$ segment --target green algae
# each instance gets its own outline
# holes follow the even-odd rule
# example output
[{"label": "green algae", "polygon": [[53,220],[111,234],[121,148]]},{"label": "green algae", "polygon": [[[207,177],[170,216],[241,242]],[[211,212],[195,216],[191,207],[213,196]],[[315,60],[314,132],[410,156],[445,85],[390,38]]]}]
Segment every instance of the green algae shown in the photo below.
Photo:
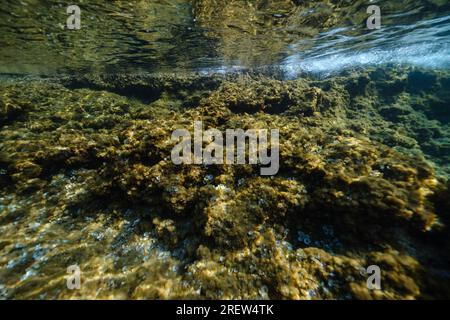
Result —
[{"label": "green algae", "polygon": [[[448,74],[414,69],[372,69],[321,80],[304,78],[286,82],[261,75],[229,75],[225,76],[175,75],[139,76],[111,75],[3,81],[1,85],[0,162],[0,273],[2,296],[8,298],[96,298],[307,299],[408,299],[449,297],[448,276],[449,224],[447,138],[450,133],[446,113],[440,110],[448,99]],[[192,129],[196,120],[201,120],[206,128],[272,128],[280,130],[280,172],[275,177],[260,177],[258,166],[196,165],[175,165],[170,161],[171,133],[178,128]],[[382,271],[382,290],[368,290],[360,268],[378,264]],[[70,291],[65,286],[66,267],[78,263],[82,272],[82,290]]]}]

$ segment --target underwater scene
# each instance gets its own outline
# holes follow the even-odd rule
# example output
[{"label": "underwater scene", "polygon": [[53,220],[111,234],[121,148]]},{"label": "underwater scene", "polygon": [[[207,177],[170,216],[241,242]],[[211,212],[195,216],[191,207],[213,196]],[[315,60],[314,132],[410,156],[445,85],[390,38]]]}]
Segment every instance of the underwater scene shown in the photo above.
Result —
[{"label": "underwater scene", "polygon": [[450,3],[446,0],[125,0],[2,0],[0,12],[0,299],[10,299],[307,300],[429,300],[450,299]]}]

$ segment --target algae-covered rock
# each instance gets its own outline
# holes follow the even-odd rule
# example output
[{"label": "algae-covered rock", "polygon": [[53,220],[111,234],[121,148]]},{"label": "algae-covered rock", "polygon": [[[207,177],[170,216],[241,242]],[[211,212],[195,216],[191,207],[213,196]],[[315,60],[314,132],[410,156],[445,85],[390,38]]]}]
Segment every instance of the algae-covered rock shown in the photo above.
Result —
[{"label": "algae-covered rock", "polygon": [[[11,81],[0,86],[1,94],[23,106],[22,101],[34,101],[24,116],[10,118],[0,129],[0,252],[0,275],[8,298],[80,298],[327,299],[413,299],[449,297],[448,276],[448,166],[441,156],[448,133],[447,122],[435,120],[438,105],[428,87],[418,91],[410,89],[411,81],[418,81],[417,69],[389,71],[374,69],[323,79],[301,78],[287,82],[261,75],[194,76],[92,76],[47,80]],[[261,164],[251,165],[194,164],[175,165],[171,160],[171,152],[176,143],[170,137],[175,129],[194,131],[194,121],[201,121],[204,128],[215,128],[222,133],[231,128],[279,129],[279,170],[276,176],[260,176]],[[82,268],[85,285],[81,291],[68,292],[62,279],[68,265],[76,263]],[[360,271],[372,265],[380,266],[382,276],[382,290],[372,290],[367,287],[367,276]],[[447,91],[441,84],[446,75],[436,73],[433,90]],[[139,91],[130,91],[136,83]]]},{"label": "algae-covered rock", "polygon": [[298,115],[311,115],[315,112],[323,111],[331,107],[332,103],[330,99],[325,95],[320,88],[310,86],[306,83],[301,82],[291,83],[287,84],[281,81],[266,79],[257,80],[241,78],[236,81],[226,82],[220,86],[220,88],[204,101],[204,104],[211,108],[219,108],[224,107],[228,108],[235,113],[245,113],[252,114],[258,112],[262,112],[272,114],[277,114],[287,112]]}]

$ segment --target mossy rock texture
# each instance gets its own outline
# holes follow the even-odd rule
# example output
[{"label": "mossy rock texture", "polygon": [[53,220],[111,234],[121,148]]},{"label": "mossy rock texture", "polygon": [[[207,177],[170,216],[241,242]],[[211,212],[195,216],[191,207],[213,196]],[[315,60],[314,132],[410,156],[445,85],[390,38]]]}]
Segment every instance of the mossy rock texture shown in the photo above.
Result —
[{"label": "mossy rock texture", "polygon": [[[450,297],[449,276],[448,157],[449,123],[443,108],[448,106],[448,74],[417,69],[387,69],[374,68],[321,79],[305,77],[289,81],[263,75],[237,73],[225,76],[185,75],[119,76],[97,75],[51,79],[16,79],[2,83],[0,89],[0,274],[1,295],[10,298],[170,298],[233,299],[425,299]],[[173,130],[185,128],[193,132],[194,121],[202,121],[204,129],[278,129],[280,133],[280,170],[276,176],[260,176],[260,165],[174,165],[169,154],[176,143],[170,139]],[[65,290],[64,274],[70,264],[78,264],[83,271],[84,283],[80,291]],[[382,290],[369,290],[361,269],[377,264],[382,270]]]}]

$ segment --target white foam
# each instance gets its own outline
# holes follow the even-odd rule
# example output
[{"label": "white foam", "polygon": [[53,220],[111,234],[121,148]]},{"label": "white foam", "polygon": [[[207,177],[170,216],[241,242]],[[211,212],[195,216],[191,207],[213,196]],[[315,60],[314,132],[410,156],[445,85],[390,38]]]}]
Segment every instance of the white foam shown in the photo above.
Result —
[{"label": "white foam", "polygon": [[449,44],[442,45],[438,48],[432,44],[421,44],[402,47],[389,50],[377,49],[370,49],[366,51],[351,53],[341,53],[335,54],[331,53],[315,57],[304,57],[299,54],[293,55],[285,59],[281,65],[282,70],[285,72],[287,78],[294,78],[301,73],[318,73],[327,75],[341,71],[345,69],[356,68],[367,66],[375,66],[387,64],[406,65],[410,65],[428,68],[450,68],[450,57]]}]

